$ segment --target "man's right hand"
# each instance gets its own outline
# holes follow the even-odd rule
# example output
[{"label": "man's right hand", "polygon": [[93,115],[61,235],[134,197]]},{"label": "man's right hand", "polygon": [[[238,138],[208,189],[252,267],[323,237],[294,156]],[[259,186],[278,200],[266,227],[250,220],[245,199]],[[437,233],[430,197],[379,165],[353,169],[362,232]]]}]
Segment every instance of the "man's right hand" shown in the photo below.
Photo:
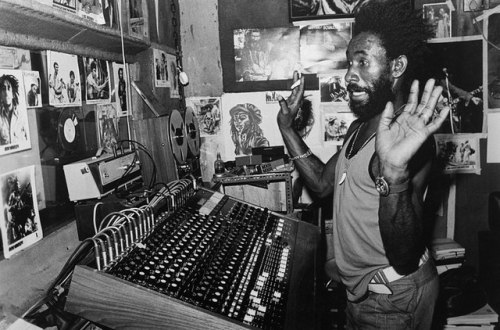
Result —
[{"label": "man's right hand", "polygon": [[286,100],[280,95],[278,98],[280,106],[280,110],[277,117],[278,125],[280,129],[288,129],[293,127],[293,122],[302,104],[304,92],[304,77],[299,77],[299,74],[296,70],[293,75],[293,84],[300,79],[300,84],[292,90],[291,94]]}]

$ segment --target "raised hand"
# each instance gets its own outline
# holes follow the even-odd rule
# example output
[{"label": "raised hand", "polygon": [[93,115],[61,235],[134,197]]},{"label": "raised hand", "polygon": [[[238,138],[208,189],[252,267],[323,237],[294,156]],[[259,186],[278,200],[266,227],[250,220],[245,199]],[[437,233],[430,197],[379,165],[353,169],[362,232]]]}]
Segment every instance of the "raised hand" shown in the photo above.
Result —
[{"label": "raised hand", "polygon": [[426,84],[420,102],[418,102],[418,94],[419,90],[418,81],[414,81],[411,87],[408,103],[404,107],[403,111],[395,117],[393,104],[389,102],[386,107],[381,116],[377,132],[376,141],[376,150],[381,167],[381,174],[395,181],[402,181],[407,179],[409,162],[429,136],[437,131],[447,117],[450,108],[447,106],[442,109],[437,116],[433,116],[437,103],[441,96],[442,90],[442,86],[435,86],[435,81],[431,78]]},{"label": "raised hand", "polygon": [[280,107],[277,119],[279,127],[283,129],[287,128],[291,128],[294,120],[302,104],[304,93],[304,77],[299,77],[299,74],[296,70],[293,75],[293,84],[297,84],[295,83],[300,80],[300,84],[292,89],[290,96],[285,100],[282,96],[278,96]]}]

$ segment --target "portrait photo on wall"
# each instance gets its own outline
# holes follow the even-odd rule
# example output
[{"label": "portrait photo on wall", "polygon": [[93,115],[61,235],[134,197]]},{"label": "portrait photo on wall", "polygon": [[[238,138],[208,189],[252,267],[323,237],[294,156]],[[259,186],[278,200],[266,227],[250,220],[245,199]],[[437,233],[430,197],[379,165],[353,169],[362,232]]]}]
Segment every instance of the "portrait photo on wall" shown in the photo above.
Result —
[{"label": "portrait photo on wall", "polygon": [[129,34],[136,37],[143,39],[149,37],[148,28],[148,17],[147,15],[148,11],[147,4],[146,0],[128,0],[129,8],[129,21],[128,19],[129,27]]},{"label": "portrait photo on wall", "polygon": [[104,17],[103,7],[107,1],[105,0],[77,0],[77,14],[81,17],[89,20],[97,24],[103,25],[107,22]]},{"label": "portrait photo on wall", "polygon": [[128,115],[130,91],[129,90],[130,86],[128,77],[130,76],[129,74],[128,67],[120,63],[113,62],[111,67],[113,80],[112,85],[111,102],[117,104],[118,115],[119,117]]},{"label": "portrait photo on wall", "polygon": [[450,38],[452,35],[452,29],[451,8],[447,2],[438,3],[426,4],[423,5],[423,15],[428,24],[432,26],[434,30],[434,38]]},{"label": "portrait photo on wall", "polygon": [[489,40],[487,55],[487,66],[488,64],[487,75],[488,89],[487,93],[488,97],[488,108],[493,109],[500,110],[500,13],[489,15],[488,22],[488,42]]},{"label": "portrait photo on wall", "polygon": [[178,73],[177,60],[176,56],[171,54],[167,54],[167,69],[168,83],[170,87],[170,97],[173,98],[178,98],[180,97],[179,88],[179,80]]},{"label": "portrait photo on wall", "polygon": [[346,134],[348,129],[351,124],[355,119],[354,113],[347,111],[349,109],[339,108],[330,104],[322,104],[321,108],[324,137],[323,142],[326,144],[338,145],[339,146],[343,145]]},{"label": "portrait photo on wall", "polygon": [[321,98],[321,102],[333,102],[337,104],[348,104],[349,99],[346,87],[345,78],[346,70],[337,70],[333,72],[328,74],[318,74]]},{"label": "portrait photo on wall", "polygon": [[26,95],[26,103],[28,108],[42,107],[41,83],[38,71],[23,71],[24,88]]},{"label": "portrait photo on wall", "polygon": [[221,131],[221,123],[222,119],[221,108],[221,98],[212,97],[191,97],[186,99],[186,106],[192,108],[193,110],[199,125],[200,137],[205,137],[210,136],[219,135]]},{"label": "portrait photo on wall", "polygon": [[58,107],[73,106],[81,106],[82,104],[78,59],[77,55],[68,54],[52,51],[47,51],[48,78],[49,94],[49,105]]},{"label": "portrait photo on wall", "polygon": [[319,19],[334,18],[353,17],[365,3],[366,3],[370,0],[290,0],[290,17],[291,21],[306,20]]},{"label": "portrait photo on wall", "polygon": [[440,129],[439,133],[483,133],[485,116],[484,117],[483,86],[483,73],[482,40],[467,41],[440,43],[430,43],[429,46],[434,56],[435,76],[437,84],[443,87],[443,96],[452,108],[450,114]]},{"label": "portrait photo on wall", "polygon": [[54,7],[57,8],[73,13],[77,12],[76,11],[76,4],[77,0],[53,0],[52,2]]},{"label": "portrait photo on wall", "polygon": [[308,25],[300,27],[300,57],[302,73],[315,73],[313,74],[330,73],[336,70],[347,68],[346,49],[351,38],[352,20],[344,21],[321,25]]},{"label": "portrait photo on wall", "polygon": [[6,47],[0,46],[0,69],[14,69],[27,70],[31,70],[31,58],[30,51],[25,49],[21,49],[12,47]]},{"label": "portrait photo on wall", "polygon": [[33,165],[0,175],[0,227],[4,257],[8,258],[17,252],[29,246],[42,239],[43,236],[36,198],[37,194],[35,182],[35,166]]},{"label": "portrait photo on wall", "polygon": [[31,144],[27,111],[25,92],[23,82],[23,72],[19,70],[0,70],[0,85],[1,89],[0,96],[0,156],[7,154],[24,150],[31,148]]},{"label": "portrait photo on wall", "polygon": [[102,151],[109,154],[113,154],[116,148],[119,137],[119,127],[118,123],[119,119],[117,114],[117,110],[114,103],[108,104],[101,104],[97,105],[96,112],[97,118],[99,141],[100,148],[102,148]]},{"label": "portrait photo on wall", "polygon": [[85,89],[86,103],[90,104],[103,103],[109,103],[110,101],[109,65],[107,61],[99,59],[87,57],[83,57],[84,72],[85,80]]},{"label": "portrait photo on wall", "polygon": [[434,137],[436,148],[437,158],[440,163],[444,174],[460,173],[467,174],[481,174],[480,154],[479,141],[481,134],[435,134]]},{"label": "portrait photo on wall", "polygon": [[255,29],[251,28],[233,30],[234,50],[235,78],[237,82],[254,81],[283,80],[291,79],[293,75],[293,71],[299,69],[299,29],[295,27],[277,28]]},{"label": "portrait photo on wall", "polygon": [[153,55],[154,65],[152,66],[154,71],[153,74],[155,81],[155,87],[170,87],[169,77],[168,74],[168,70],[167,53],[161,50],[153,48]]}]

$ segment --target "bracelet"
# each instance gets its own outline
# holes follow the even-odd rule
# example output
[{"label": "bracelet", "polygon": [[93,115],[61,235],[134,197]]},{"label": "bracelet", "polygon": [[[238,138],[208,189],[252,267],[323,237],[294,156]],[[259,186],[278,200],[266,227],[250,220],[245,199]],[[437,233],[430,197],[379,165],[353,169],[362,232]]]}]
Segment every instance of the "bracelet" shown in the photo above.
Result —
[{"label": "bracelet", "polygon": [[309,148],[305,153],[298,156],[293,157],[288,160],[293,161],[294,161],[294,160],[306,158],[312,155],[312,152]]}]

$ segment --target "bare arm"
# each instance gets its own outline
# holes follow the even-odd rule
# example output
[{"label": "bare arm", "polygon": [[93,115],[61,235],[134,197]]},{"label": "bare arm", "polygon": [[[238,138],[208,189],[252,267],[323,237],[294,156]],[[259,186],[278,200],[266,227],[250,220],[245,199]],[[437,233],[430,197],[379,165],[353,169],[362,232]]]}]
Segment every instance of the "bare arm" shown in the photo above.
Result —
[{"label": "bare arm", "polygon": [[418,103],[418,82],[413,82],[408,102],[403,111],[398,117],[394,118],[394,110],[390,102],[382,115],[377,133],[376,148],[378,160],[378,175],[383,176],[390,185],[398,185],[410,180],[409,190],[398,193],[390,194],[386,197],[380,196],[379,217],[379,225],[388,260],[399,274],[408,274],[412,272],[418,267],[419,259],[424,249],[423,226],[423,194],[431,165],[431,161],[424,161],[413,174],[410,166],[416,157],[429,157],[430,155],[423,155],[418,152],[431,135],[442,125],[449,111],[448,107],[444,108],[437,117],[431,118],[443,87],[434,87],[434,80],[430,80],[426,85],[420,103]]},{"label": "bare arm", "polygon": [[[293,157],[306,154],[309,149],[303,140],[293,127],[293,121],[296,116],[301,104],[303,100],[304,88],[304,78],[299,76],[297,72],[294,72],[294,82],[300,79],[300,85],[294,88],[291,94],[287,100],[279,96],[280,109],[277,119],[279,127],[289,154]],[[294,162],[302,178],[309,189],[310,189],[320,197],[324,197],[333,192],[334,185],[333,180],[337,158],[335,154],[325,165],[316,155],[311,155],[305,158],[296,159]]]}]

